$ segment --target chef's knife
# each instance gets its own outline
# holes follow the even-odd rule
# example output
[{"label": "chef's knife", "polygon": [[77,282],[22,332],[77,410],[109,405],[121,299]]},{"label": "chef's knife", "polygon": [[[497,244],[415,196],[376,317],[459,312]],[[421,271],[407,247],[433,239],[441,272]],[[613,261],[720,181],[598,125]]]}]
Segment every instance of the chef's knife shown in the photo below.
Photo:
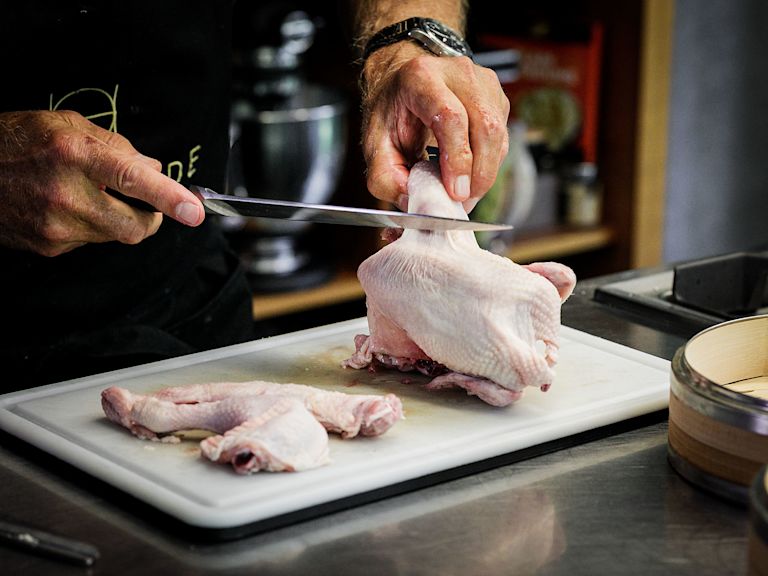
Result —
[{"label": "chef's knife", "polygon": [[219,194],[207,188],[192,185],[190,189],[198,197],[209,212],[225,216],[257,217],[325,223],[377,227],[385,227],[441,231],[452,230],[493,231],[513,229],[511,225],[480,222],[395,211],[328,205],[311,204],[289,201],[236,196]]}]

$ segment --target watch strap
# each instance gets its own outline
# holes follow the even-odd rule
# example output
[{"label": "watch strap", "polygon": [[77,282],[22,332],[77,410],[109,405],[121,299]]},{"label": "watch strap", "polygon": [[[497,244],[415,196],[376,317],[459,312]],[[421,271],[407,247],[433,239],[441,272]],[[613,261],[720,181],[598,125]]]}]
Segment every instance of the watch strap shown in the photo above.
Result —
[{"label": "watch strap", "polygon": [[466,41],[454,30],[434,19],[421,17],[412,17],[388,26],[380,30],[369,39],[364,48],[362,59],[364,61],[375,51],[383,47],[408,39],[412,40],[434,53],[442,56],[417,36],[412,36],[411,31],[418,29],[424,30],[424,24],[431,24],[444,30],[456,42],[461,46],[459,50],[464,55],[472,57],[473,53]]}]

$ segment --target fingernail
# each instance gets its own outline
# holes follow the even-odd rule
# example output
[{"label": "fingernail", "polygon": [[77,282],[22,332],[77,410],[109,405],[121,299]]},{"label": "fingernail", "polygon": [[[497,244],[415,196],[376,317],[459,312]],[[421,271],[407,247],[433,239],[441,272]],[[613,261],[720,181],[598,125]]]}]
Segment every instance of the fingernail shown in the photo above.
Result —
[{"label": "fingernail", "polygon": [[183,202],[176,206],[175,215],[176,219],[187,225],[194,226],[200,222],[201,211],[200,207],[193,203],[189,202]]},{"label": "fingernail", "polygon": [[463,201],[469,198],[470,194],[470,180],[468,175],[462,175],[457,177],[455,182],[454,189],[454,194],[457,200]]}]

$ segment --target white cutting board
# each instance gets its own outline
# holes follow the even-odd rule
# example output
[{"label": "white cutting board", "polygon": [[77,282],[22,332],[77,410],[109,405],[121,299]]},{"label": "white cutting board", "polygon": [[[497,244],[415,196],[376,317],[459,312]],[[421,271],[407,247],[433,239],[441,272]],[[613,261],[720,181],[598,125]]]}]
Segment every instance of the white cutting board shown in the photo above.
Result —
[{"label": "white cutting board", "polygon": [[[567,327],[562,327],[560,358],[551,390],[528,389],[520,401],[506,408],[494,408],[458,390],[428,392],[420,387],[423,377],[389,371],[372,372],[341,368],[340,363],[352,354],[354,335],[369,332],[363,318],[0,396],[0,428],[109,483],[189,525],[209,529],[232,528],[268,520],[441,471],[509,453],[665,408],[668,404],[670,362]],[[141,441],[105,418],[100,403],[100,391],[114,384],[141,393],[169,386],[216,381],[243,381],[255,379],[300,383],[352,393],[395,393],[402,399],[406,417],[381,437],[343,440],[333,436],[330,445],[331,465],[298,473],[259,473],[245,477],[234,473],[230,466],[211,463],[200,456],[196,439],[175,444]]]}]

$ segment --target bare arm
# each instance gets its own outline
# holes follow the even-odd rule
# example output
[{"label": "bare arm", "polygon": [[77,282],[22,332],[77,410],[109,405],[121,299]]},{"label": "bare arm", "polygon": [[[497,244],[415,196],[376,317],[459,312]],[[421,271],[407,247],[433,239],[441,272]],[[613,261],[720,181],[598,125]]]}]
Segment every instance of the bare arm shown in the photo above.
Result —
[{"label": "bare arm", "polygon": [[370,37],[385,26],[401,21],[414,16],[430,17],[440,21],[457,31],[463,33],[468,2],[464,0],[423,0],[407,1],[358,0],[352,2],[355,31],[355,44],[361,51]]},{"label": "bare arm", "polygon": [[[441,170],[445,187],[451,197],[463,203],[469,211],[494,183],[500,165],[508,150],[507,122],[509,103],[494,72],[474,64],[468,57],[436,57],[413,42],[402,41],[375,51],[365,62],[362,71],[363,125],[362,146],[367,165],[367,183],[372,195],[403,207],[406,201],[407,179],[410,168],[421,157],[426,145],[437,145],[440,150]],[[435,18],[462,34],[464,30],[467,3],[462,0],[360,0],[353,3],[355,44],[361,51],[370,37],[383,27],[414,16]]]}]

